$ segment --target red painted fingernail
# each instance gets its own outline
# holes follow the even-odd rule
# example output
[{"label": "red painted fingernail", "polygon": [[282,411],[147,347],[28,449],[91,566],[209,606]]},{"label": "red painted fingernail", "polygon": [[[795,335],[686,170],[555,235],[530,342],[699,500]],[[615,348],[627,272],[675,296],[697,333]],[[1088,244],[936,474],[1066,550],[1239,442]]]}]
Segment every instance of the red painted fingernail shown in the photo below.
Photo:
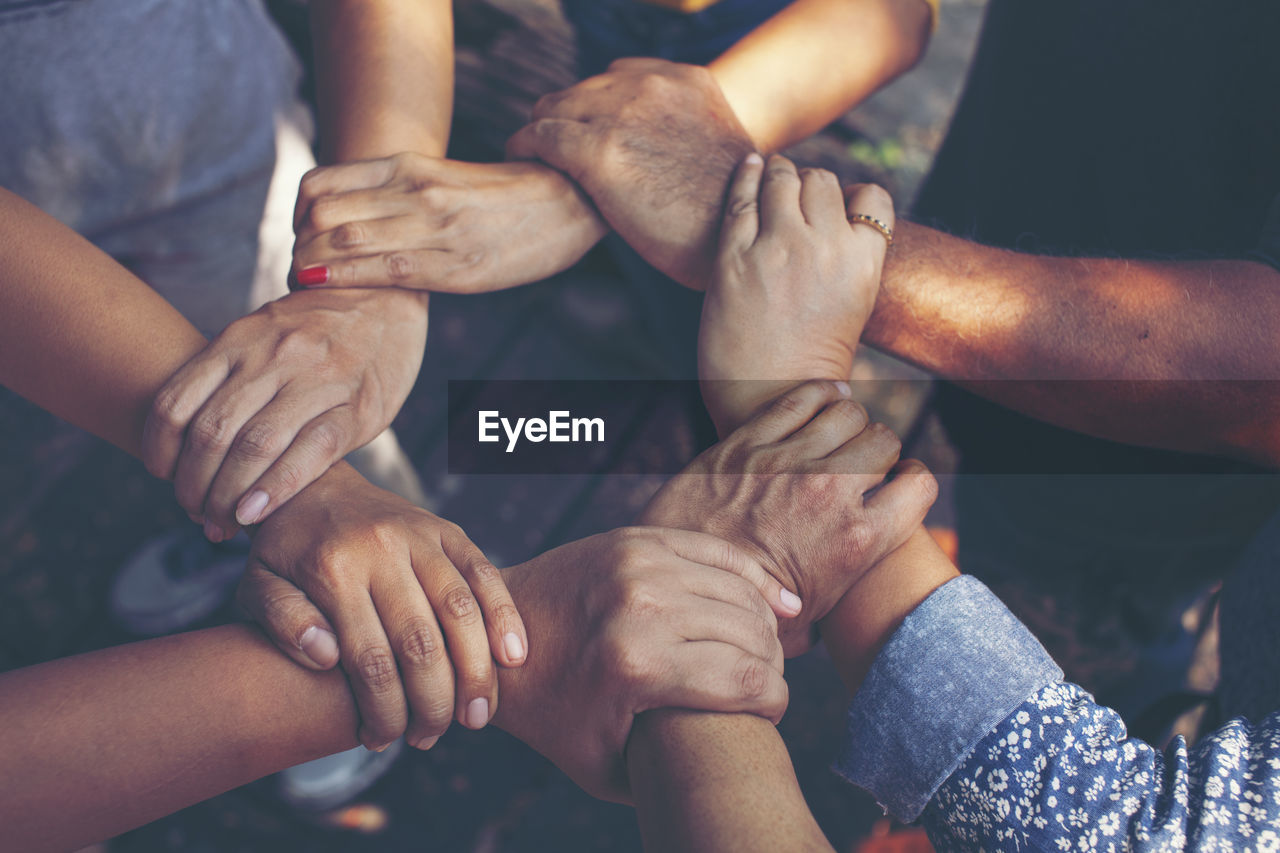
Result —
[{"label": "red painted fingernail", "polygon": [[297,274],[297,280],[299,285],[306,287],[322,284],[327,282],[329,278],[329,270],[327,266],[313,266],[300,270]]}]

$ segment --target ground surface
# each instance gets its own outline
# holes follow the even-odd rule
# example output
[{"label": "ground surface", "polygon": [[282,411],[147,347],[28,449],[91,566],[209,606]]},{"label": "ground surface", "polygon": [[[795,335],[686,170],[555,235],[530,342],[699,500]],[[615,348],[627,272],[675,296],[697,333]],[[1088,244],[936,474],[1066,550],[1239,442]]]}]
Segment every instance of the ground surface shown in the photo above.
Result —
[{"label": "ground surface", "polygon": [[[670,378],[691,375],[698,300],[678,288],[641,294],[618,279],[607,252],[597,250],[578,268],[543,284],[483,297],[433,299],[432,329],[421,379],[396,423],[402,442],[418,466],[440,513],[458,522],[499,564],[516,562],[553,545],[628,522],[661,481],[659,476],[458,477],[446,471],[444,384],[450,379]],[[368,808],[320,816],[298,815],[268,796],[269,780],[229,793],[112,841],[114,851],[401,850],[466,851],[638,851],[637,829],[630,810],[593,801],[541,758],[499,731],[472,733],[455,729],[428,755],[407,750],[392,772],[361,800]],[[154,481],[130,458],[0,391],[0,546],[0,671],[133,639],[109,619],[105,601],[112,570],[147,538],[186,523],[164,484]],[[880,180],[905,207],[927,167],[958,91],[981,18],[981,0],[943,0],[943,23],[922,68],[793,153],[802,161],[834,168],[847,180]],[[505,136],[517,127],[536,96],[572,83],[572,39],[554,7],[532,0],[469,0],[459,9],[459,80],[454,157],[496,160]],[[836,848],[850,850],[880,814],[875,804],[839,781],[827,769],[845,700],[826,660],[818,652],[789,663],[792,705],[782,727],[808,800]],[[678,461],[690,458],[708,435],[696,404],[668,400],[659,406],[638,406],[630,427],[632,453]],[[876,381],[862,386],[877,412],[904,433],[920,424],[918,450],[945,469],[947,448],[922,416],[928,383]],[[874,381],[904,374],[902,367],[870,355],[859,361],[858,376]],[[228,607],[217,619],[235,618]]]}]

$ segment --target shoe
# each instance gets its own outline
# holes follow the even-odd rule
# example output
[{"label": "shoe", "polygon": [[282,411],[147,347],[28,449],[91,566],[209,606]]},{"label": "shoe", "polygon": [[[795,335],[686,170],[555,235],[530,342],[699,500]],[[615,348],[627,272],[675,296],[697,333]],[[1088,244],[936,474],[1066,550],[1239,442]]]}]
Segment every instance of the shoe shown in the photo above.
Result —
[{"label": "shoe", "polygon": [[275,775],[276,790],[281,799],[292,806],[310,811],[325,811],[336,808],[355,798],[371,787],[392,768],[403,747],[403,739],[392,742],[383,752],[373,752],[361,746],[289,768]]},{"label": "shoe", "polygon": [[231,599],[248,557],[250,542],[243,533],[227,542],[215,544],[205,539],[198,528],[191,526],[150,540],[128,558],[114,580],[110,595],[110,610],[115,622],[135,635],[157,636],[181,630],[209,616]]}]

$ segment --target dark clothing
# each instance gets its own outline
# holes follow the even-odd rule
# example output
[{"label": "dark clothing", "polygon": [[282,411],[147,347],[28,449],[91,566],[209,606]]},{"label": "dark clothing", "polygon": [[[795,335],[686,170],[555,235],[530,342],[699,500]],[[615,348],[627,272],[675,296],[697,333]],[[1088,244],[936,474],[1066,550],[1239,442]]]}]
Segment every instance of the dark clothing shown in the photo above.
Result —
[{"label": "dark clothing", "polygon": [[[1280,4],[1237,0],[1210,4],[1180,0],[992,0],[968,86],[912,218],[985,244],[1044,254],[1173,259],[1275,257],[1275,239],[1260,240],[1269,207],[1280,192],[1280,110],[1274,102],[1280,75]],[[939,412],[962,453],[961,473],[1035,475],[962,479],[956,490],[962,567],[982,574],[1004,596],[1003,579],[1038,565],[1049,586],[1066,582],[1060,576],[1081,553],[1107,555],[1094,563],[1103,579],[1119,564],[1146,588],[1166,584],[1173,563],[1194,562],[1220,574],[1252,533],[1280,502],[1280,479],[1245,465],[1191,455],[1130,447],[1056,429],[946,385],[939,394]],[[1102,588],[1080,593],[1120,612],[1129,607]],[[1185,598],[1167,587],[1159,598]],[[1169,626],[1152,625],[1142,630],[1156,635]],[[1065,476],[1105,472],[1130,476]]]}]

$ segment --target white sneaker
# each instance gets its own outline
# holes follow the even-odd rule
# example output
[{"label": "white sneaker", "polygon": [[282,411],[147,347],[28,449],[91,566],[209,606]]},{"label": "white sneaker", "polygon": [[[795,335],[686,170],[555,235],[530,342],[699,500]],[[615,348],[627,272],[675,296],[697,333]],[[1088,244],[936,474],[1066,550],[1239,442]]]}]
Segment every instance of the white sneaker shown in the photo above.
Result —
[{"label": "white sneaker", "polygon": [[229,601],[244,569],[250,546],[248,538],[243,533],[224,543],[214,544],[205,539],[200,529],[193,525],[150,540],[128,558],[114,580],[110,595],[110,609],[113,617],[125,629],[137,635],[156,636],[178,631],[208,616]]},{"label": "white sneaker", "polygon": [[287,769],[276,775],[276,785],[280,798],[292,806],[311,811],[326,811],[342,805],[363,793],[389,771],[400,754],[403,744],[403,739],[392,742],[383,752],[373,752],[361,746]]}]

